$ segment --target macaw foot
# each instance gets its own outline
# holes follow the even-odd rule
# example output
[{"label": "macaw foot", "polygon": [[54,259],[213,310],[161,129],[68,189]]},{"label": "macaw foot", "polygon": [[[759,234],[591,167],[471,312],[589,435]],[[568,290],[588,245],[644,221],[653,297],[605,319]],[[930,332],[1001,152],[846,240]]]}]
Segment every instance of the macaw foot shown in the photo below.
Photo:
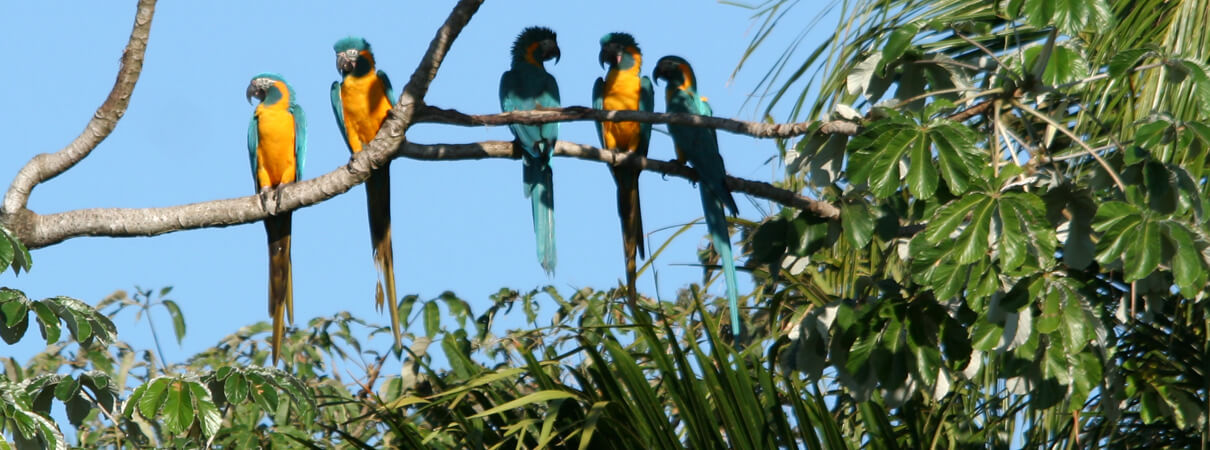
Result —
[{"label": "macaw foot", "polygon": [[263,210],[266,211],[269,215],[273,215],[273,211],[270,210],[269,196],[270,194],[270,188],[266,187],[261,189],[257,192],[257,196],[261,204]]},{"label": "macaw foot", "polygon": [[[680,152],[677,152],[677,158],[668,162],[672,164],[683,167],[687,167],[688,165],[687,159],[680,155]],[[661,174],[663,180],[667,181],[667,174]],[[696,185],[696,181],[690,181],[693,183]]]},{"label": "macaw foot", "polygon": [[272,189],[273,199],[272,209],[271,214],[276,215],[281,209],[281,194],[283,186],[280,185]]}]

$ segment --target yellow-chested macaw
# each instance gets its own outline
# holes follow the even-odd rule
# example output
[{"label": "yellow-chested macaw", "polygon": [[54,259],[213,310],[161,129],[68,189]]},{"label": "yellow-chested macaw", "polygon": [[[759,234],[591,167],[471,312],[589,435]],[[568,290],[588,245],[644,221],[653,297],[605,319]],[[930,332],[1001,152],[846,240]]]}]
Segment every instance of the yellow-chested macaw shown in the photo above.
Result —
[{"label": "yellow-chested macaw", "polygon": [[[279,74],[263,73],[253,77],[246,91],[248,102],[254,97],[260,101],[249,124],[247,137],[250,161],[256,189],[266,199],[271,189],[301,179],[306,153],[306,119],[303,110],[296,102],[295,91]],[[272,359],[277,363],[286,319],[293,323],[292,271],[291,266],[291,211],[279,214],[271,214],[264,222],[268,237],[269,251],[269,312],[273,319],[272,342]]]},{"label": "yellow-chested macaw", "polygon": [[[604,66],[608,63],[609,69],[605,78],[597,78],[593,88],[593,108],[605,110],[627,110],[654,111],[654,90],[650,79],[640,73],[642,59],[640,50],[634,38],[626,33],[615,32],[607,34],[600,40],[599,62]],[[636,253],[645,257],[639,190],[639,179],[640,169],[610,166],[617,189],[617,206],[622,228],[626,266],[628,298],[632,303],[637,302],[636,275],[637,270]],[[652,124],[635,122],[597,122],[597,131],[603,148],[623,152],[636,152],[645,157],[648,151]]]},{"label": "yellow-chested macaw", "polygon": [[[738,208],[726,184],[724,162],[720,154],[715,129],[669,124],[668,129],[673,139],[678,161],[687,161],[698,173],[700,194],[708,230],[723,266],[726,283],[732,329],[735,337],[739,337],[741,324],[738,314],[738,300],[735,271],[724,207],[730,210],[733,215],[738,215]],[[653,78],[666,80],[666,112],[671,113],[686,113],[712,117],[712,110],[704,98],[699,95],[693,70],[687,61],[677,56],[665,56],[658,61],[653,73]]]},{"label": "yellow-chested macaw", "polygon": [[[553,274],[556,262],[553,203],[553,174],[550,161],[558,135],[558,122],[539,125],[510,124],[509,128],[522,149],[524,193],[531,201],[534,229],[537,245],[537,253],[541,265],[548,274]],[[501,76],[499,94],[502,110],[506,112],[519,110],[560,107],[560,97],[556,80],[544,68],[544,62],[553,58],[558,63],[560,52],[554,31],[544,27],[530,27],[523,30],[513,44],[511,68]]]},{"label": "yellow-chested macaw", "polygon": [[[375,69],[375,60],[368,42],[364,38],[350,36],[334,43],[337,60],[337,68],[342,77],[342,81],[332,83],[330,92],[332,107],[342,135],[353,154],[360,152],[375,137],[395,102],[390,80],[383,71]],[[401,332],[396,293],[391,232],[390,199],[390,160],[374,170],[365,184],[373,256],[377,271],[376,306],[379,311],[387,304],[396,347],[401,346]]]}]

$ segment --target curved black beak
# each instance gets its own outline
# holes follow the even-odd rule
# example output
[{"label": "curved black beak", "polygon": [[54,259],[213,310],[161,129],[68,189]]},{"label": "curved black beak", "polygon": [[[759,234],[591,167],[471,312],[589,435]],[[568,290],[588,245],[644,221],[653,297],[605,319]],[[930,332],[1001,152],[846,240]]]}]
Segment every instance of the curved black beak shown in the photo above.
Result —
[{"label": "curved black beak", "polygon": [[541,45],[543,53],[544,60],[554,59],[556,64],[558,63],[561,57],[561,52],[557,44],[554,40],[547,39],[547,40],[542,41]]},{"label": "curved black beak", "polygon": [[336,61],[338,72],[343,75],[353,72],[356,66],[356,62],[360,55],[358,51],[354,49],[351,49],[337,54],[337,61]]},{"label": "curved black beak", "polygon": [[255,81],[251,82],[246,91],[246,100],[252,105],[251,99],[254,97],[259,100],[263,100],[264,92],[257,85]]}]

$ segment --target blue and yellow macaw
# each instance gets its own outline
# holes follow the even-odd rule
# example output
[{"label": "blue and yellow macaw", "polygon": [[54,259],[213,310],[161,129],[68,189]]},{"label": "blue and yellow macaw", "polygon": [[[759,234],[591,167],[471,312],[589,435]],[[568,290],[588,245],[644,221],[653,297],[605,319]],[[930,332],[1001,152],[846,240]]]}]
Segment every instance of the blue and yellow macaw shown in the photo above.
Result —
[{"label": "blue and yellow macaw", "polygon": [[[296,102],[295,91],[279,74],[263,73],[253,77],[246,91],[248,102],[254,97],[260,101],[249,124],[247,137],[250,161],[256,189],[264,202],[273,188],[301,179],[306,153],[306,120],[304,112]],[[271,214],[264,222],[268,237],[269,251],[269,312],[273,319],[272,344],[272,359],[277,363],[285,324],[283,316],[293,323],[291,250],[291,211],[280,214]]]},{"label": "blue and yellow macaw", "polygon": [[[593,88],[593,108],[605,110],[627,110],[654,111],[654,90],[650,79],[640,73],[642,59],[641,52],[634,38],[630,34],[616,32],[607,34],[600,41],[599,63],[610,66],[606,77],[597,79]],[[643,231],[639,192],[639,179],[640,169],[610,166],[617,188],[618,213],[621,222],[626,264],[628,299],[633,303],[637,302],[638,296],[636,286],[637,271],[636,252],[645,258],[643,246]],[[614,151],[636,152],[646,158],[651,134],[651,124],[635,122],[597,122],[597,132],[603,147]]]},{"label": "blue and yellow macaw", "polygon": [[[674,142],[678,162],[688,162],[698,173],[701,200],[707,227],[724,268],[732,328],[735,337],[739,338],[741,325],[738,314],[738,298],[734,263],[724,206],[734,215],[738,215],[738,208],[726,184],[724,162],[720,154],[715,129],[669,124],[668,128]],[[666,80],[666,112],[671,113],[685,113],[712,116],[712,110],[704,98],[699,95],[693,70],[687,61],[677,56],[665,56],[658,61],[653,73],[653,78]]]},{"label": "blue and yellow macaw", "polygon": [[[352,153],[360,152],[375,137],[395,102],[390,80],[383,71],[375,69],[375,60],[368,42],[361,37],[347,37],[336,42],[333,47],[337,57],[337,67],[343,81],[332,83],[330,93],[332,108],[342,135]],[[401,333],[393,265],[390,206],[390,160],[373,171],[365,184],[373,255],[377,271],[376,306],[379,311],[387,303],[396,347],[401,346]]]},{"label": "blue and yellow macaw", "polygon": [[[552,30],[542,27],[530,27],[523,30],[512,46],[512,67],[501,76],[499,92],[501,107],[504,112],[559,107],[560,98],[556,80],[544,68],[544,62],[553,58],[558,63],[560,53],[555,34]],[[556,262],[553,204],[553,174],[550,161],[558,135],[558,123],[548,123],[540,125],[511,124],[509,128],[522,149],[524,193],[531,199],[532,211],[538,258],[547,274],[553,274]]]}]

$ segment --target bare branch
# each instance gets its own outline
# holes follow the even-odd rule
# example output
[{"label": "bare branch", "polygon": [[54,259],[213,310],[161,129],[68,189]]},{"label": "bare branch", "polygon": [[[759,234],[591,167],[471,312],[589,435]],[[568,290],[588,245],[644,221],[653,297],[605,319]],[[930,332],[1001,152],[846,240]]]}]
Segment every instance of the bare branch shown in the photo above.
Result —
[{"label": "bare branch", "polygon": [[486,115],[469,115],[458,111],[429,106],[425,106],[418,111],[414,120],[417,124],[427,122],[466,126],[500,126],[514,123],[533,124],[578,121],[624,121],[699,126],[718,129],[759,138],[784,138],[804,135],[810,133],[812,127],[818,125],[817,133],[828,134],[856,135],[860,129],[860,124],[841,120],[822,122],[803,122],[784,124],[773,124],[743,121],[724,118],[677,113],[672,114],[637,111],[614,111],[600,110],[579,106],[538,110],[520,111]]},{"label": "bare branch", "polygon": [[[114,208],[84,209],[39,216],[29,211],[15,219],[21,226],[16,228],[19,239],[30,248],[39,248],[55,244],[74,237],[89,236],[125,237],[151,236],[191,229],[232,226],[260,221],[271,215],[262,207],[259,195],[158,208]],[[366,175],[354,168],[356,160],[365,158],[355,158],[349,164],[316,178],[285,185],[268,194],[277,214],[313,205],[345,192],[364,181]],[[397,151],[397,155],[419,160],[449,161],[494,158],[519,159],[520,154],[509,141],[488,141],[479,143],[427,145],[408,143]],[[604,162],[613,165],[631,165],[646,170],[696,181],[696,172],[681,164],[644,158],[636,154],[625,154],[559,140],[554,155]],[[829,203],[810,199],[763,182],[727,177],[727,186],[733,190],[812,212],[823,218],[837,219],[840,211]]]},{"label": "bare branch", "polygon": [[81,134],[65,147],[55,153],[36,155],[17,174],[5,195],[0,212],[3,216],[15,214],[24,209],[35,186],[64,172],[89,155],[113,130],[125,112],[142,68],[156,2],[155,0],[140,0],[130,38],[120,62],[120,66],[115,83],[109,95],[90,120]]}]

